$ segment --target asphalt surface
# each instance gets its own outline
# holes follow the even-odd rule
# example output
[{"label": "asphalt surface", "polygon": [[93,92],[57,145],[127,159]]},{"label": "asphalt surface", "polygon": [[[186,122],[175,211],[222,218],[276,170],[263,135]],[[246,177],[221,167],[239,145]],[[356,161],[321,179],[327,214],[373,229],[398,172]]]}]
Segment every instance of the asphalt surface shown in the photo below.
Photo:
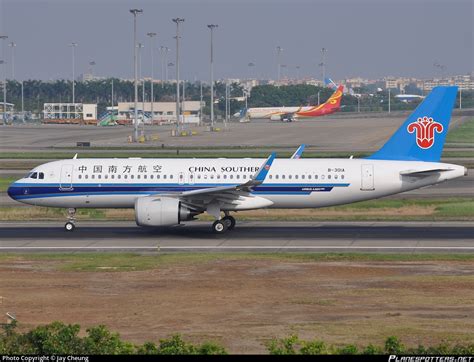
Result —
[{"label": "asphalt surface", "polygon": [[409,253],[436,252],[474,252],[474,225],[469,222],[238,222],[236,229],[223,235],[214,235],[210,229],[210,223],[202,222],[195,222],[170,228],[154,229],[136,227],[133,222],[79,222],[74,232],[70,233],[63,230],[63,224],[59,222],[0,222],[0,252],[72,252],[77,251],[134,252],[206,252],[210,251],[225,252],[381,252]]}]

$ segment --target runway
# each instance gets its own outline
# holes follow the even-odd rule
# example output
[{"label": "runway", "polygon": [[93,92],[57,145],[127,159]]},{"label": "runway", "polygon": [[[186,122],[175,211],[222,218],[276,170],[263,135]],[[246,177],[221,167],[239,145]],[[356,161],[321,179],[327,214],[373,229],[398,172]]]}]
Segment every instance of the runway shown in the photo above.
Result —
[{"label": "runway", "polygon": [[211,232],[209,222],[196,222],[165,229],[150,229],[136,227],[133,222],[79,222],[75,231],[71,234],[64,231],[60,222],[1,222],[0,227],[0,252],[66,252],[89,251],[118,252],[284,252],[388,252],[408,253],[439,252],[447,253],[474,252],[474,226],[469,222],[238,222],[236,229],[224,235],[215,235]]}]

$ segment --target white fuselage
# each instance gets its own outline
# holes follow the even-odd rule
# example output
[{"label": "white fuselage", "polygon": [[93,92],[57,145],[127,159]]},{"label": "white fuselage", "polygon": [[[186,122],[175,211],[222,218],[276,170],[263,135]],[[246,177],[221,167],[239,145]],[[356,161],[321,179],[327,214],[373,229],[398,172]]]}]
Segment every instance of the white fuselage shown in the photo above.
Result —
[{"label": "white fuselage", "polygon": [[[11,197],[21,202],[34,205],[70,208],[133,208],[137,197],[173,193],[206,188],[243,184],[254,175],[265,160],[261,159],[135,159],[75,159],[56,161],[38,166],[32,171],[45,174],[43,179],[23,178],[12,184],[8,192]],[[223,206],[222,210],[245,210],[263,207],[280,208],[315,208],[349,203],[376,198],[419,188],[462,176],[465,172],[465,167],[451,164],[409,161],[391,161],[364,159],[276,159],[262,185],[255,187],[249,197],[243,197],[241,202],[234,202]],[[450,169],[423,177],[400,175],[407,171],[423,171],[428,169]]]}]

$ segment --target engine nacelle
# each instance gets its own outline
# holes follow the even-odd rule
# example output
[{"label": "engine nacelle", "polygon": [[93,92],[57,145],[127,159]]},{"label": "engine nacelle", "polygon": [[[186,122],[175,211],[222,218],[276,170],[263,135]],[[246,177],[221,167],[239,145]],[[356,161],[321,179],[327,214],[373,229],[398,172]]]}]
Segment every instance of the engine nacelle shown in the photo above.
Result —
[{"label": "engine nacelle", "polygon": [[281,121],[281,115],[279,114],[273,114],[275,115],[271,115],[270,118],[271,121]]},{"label": "engine nacelle", "polygon": [[197,213],[189,209],[182,205],[179,199],[168,197],[149,196],[145,197],[140,197],[135,200],[135,217],[137,225],[142,226],[170,226],[179,224],[181,221],[192,220]]}]

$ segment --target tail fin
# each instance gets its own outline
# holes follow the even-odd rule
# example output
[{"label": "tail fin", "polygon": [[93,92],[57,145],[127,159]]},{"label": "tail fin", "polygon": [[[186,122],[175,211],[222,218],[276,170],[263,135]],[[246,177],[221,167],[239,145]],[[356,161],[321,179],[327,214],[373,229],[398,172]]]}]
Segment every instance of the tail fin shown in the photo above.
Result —
[{"label": "tail fin", "polygon": [[335,108],[339,109],[343,93],[344,87],[344,85],[339,85],[336,90],[324,104],[325,109],[326,108],[335,109]]},{"label": "tail fin", "polygon": [[436,162],[440,160],[449,126],[452,110],[457,94],[457,86],[440,86],[434,88],[421,104],[416,108],[403,124],[379,151],[368,157],[370,159],[397,160],[414,160],[432,162]]}]

